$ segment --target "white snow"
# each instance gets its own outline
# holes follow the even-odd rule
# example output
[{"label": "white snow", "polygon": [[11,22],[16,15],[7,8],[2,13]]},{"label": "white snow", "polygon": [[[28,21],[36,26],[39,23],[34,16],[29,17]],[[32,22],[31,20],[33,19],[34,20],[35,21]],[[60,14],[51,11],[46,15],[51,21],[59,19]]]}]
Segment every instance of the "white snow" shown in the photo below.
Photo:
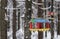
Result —
[{"label": "white snow", "polygon": [[[16,35],[17,39],[24,39],[24,30],[23,29],[19,29],[16,33]],[[38,39],[38,32],[37,31],[33,32],[32,30],[31,34],[32,32],[31,37],[31,39]],[[17,2],[20,3],[16,6],[19,7],[21,8],[21,17],[22,15],[24,17],[23,13],[23,9],[22,8],[23,8],[25,3],[21,2]],[[50,31],[47,31],[47,37],[45,37],[45,32],[43,32],[43,39],[51,39],[51,35]],[[60,35],[57,36],[57,32],[55,30],[54,33],[54,39],[60,39]],[[10,30],[8,33],[7,31],[8,37],[10,39],[12,39],[12,32]],[[13,7],[12,3],[8,3],[8,6],[6,7],[12,8]],[[34,12],[33,15],[35,13],[36,18],[37,16],[36,17],[37,11],[37,9],[36,9],[32,12]],[[13,23],[10,22],[10,26],[13,26],[11,24]],[[19,1],[25,1],[23,0],[16,0]],[[34,9],[34,5],[32,8]],[[10,0],[8,1],[11,2]],[[11,9],[10,12],[11,14]],[[58,1],[59,1],[60,0],[58,0]],[[22,25],[21,24],[21,26],[22,26]],[[11,28],[12,30],[12,27]]]}]

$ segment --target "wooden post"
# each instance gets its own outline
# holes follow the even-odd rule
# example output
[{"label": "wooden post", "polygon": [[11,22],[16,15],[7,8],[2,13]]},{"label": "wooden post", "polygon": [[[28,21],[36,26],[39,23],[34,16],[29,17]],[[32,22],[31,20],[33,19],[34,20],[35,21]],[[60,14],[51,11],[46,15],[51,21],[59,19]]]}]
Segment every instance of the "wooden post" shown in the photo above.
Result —
[{"label": "wooden post", "polygon": [[0,11],[0,39],[7,39],[7,21],[5,19],[5,15],[7,11],[6,12],[5,8],[7,5],[7,0],[1,0],[0,4],[1,2]]},{"label": "wooden post", "polygon": [[[16,39],[16,10],[13,10],[13,39]],[[13,8],[16,8],[16,2],[17,1],[13,0]]]},{"label": "wooden post", "polygon": [[[38,10],[38,14],[37,14],[39,18],[44,18],[42,17],[43,15],[43,10],[39,8],[40,7],[44,7],[42,5],[38,5]],[[38,31],[38,39],[43,39],[43,32],[42,31]],[[42,0],[38,0],[38,3],[42,3]]]}]

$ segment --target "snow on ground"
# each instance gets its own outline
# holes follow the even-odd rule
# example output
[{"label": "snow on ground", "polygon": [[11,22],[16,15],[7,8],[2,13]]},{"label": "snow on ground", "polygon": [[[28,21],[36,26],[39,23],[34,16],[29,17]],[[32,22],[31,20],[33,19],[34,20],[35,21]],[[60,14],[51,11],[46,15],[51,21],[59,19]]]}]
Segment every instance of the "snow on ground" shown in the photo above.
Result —
[{"label": "snow on ground", "polygon": [[17,39],[24,39],[24,31],[21,29],[17,31],[16,34]]},{"label": "snow on ground", "polygon": [[[24,31],[21,29],[17,31],[16,34],[17,39],[24,39]],[[10,31],[8,32],[7,33],[8,38],[7,36],[7,38],[10,39],[12,39],[12,32]]]},{"label": "snow on ground", "polygon": [[[51,39],[51,35],[50,31],[47,31],[47,37],[44,36],[45,35],[45,32],[43,32],[44,35],[43,35],[43,39]],[[38,32],[32,32],[31,39],[38,39]],[[54,39],[60,39],[60,35],[57,36],[57,32],[55,30],[54,33]]]},{"label": "snow on ground", "polygon": [[59,34],[57,39],[60,39],[60,35]]},{"label": "snow on ground", "polygon": [[[24,31],[21,29],[16,32],[17,39],[24,39]],[[38,39],[38,32],[36,31],[34,32],[33,30],[31,33],[33,34],[31,34],[31,39]],[[47,31],[47,37],[45,37],[45,32],[43,32],[44,35],[43,35],[43,39],[51,39],[51,34],[50,31]],[[57,36],[57,32],[56,31],[54,31],[55,34],[54,34],[54,39],[60,39],[60,35]],[[10,35],[9,39],[12,39],[12,34],[8,32],[8,36]],[[11,34],[11,35],[10,34]]]},{"label": "snow on ground", "polygon": [[38,39],[38,32],[37,31],[33,32],[32,30],[31,34],[32,32],[31,39]]}]

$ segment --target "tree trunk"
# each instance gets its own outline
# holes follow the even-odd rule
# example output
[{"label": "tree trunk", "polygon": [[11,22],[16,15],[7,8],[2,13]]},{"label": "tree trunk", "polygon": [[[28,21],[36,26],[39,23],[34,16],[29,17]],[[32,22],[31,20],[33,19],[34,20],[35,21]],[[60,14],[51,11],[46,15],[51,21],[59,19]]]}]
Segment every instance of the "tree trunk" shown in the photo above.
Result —
[{"label": "tree trunk", "polygon": [[[20,28],[20,12],[18,12],[18,31]],[[20,9],[17,10],[20,11]]]},{"label": "tree trunk", "polygon": [[5,20],[5,16],[6,12],[5,8],[7,5],[7,0],[1,0],[0,12],[0,39],[7,39],[7,21]]},{"label": "tree trunk", "polygon": [[60,14],[58,14],[58,23],[57,34],[60,35]]},{"label": "tree trunk", "polygon": [[[38,5],[38,10],[38,14],[37,14],[39,18],[43,18],[43,10],[39,8],[40,7],[44,7],[42,5]],[[38,31],[38,39],[43,39],[43,32],[42,31]],[[38,0],[38,3],[42,3],[42,0]]]},{"label": "tree trunk", "polygon": [[[51,24],[51,39],[55,38],[54,37],[54,29],[53,31],[54,27],[54,23],[52,19]],[[54,8],[53,7],[53,0],[51,0],[51,11],[52,13]]]},{"label": "tree trunk", "polygon": [[[44,7],[46,8],[46,3],[47,5],[46,1],[47,0],[44,0]],[[44,13],[45,16],[44,17],[46,20],[46,10],[44,11],[45,15]],[[47,37],[47,31],[45,31],[45,37]],[[45,25],[46,25],[46,24],[45,23]],[[46,26],[45,27],[46,29]]]},{"label": "tree trunk", "polygon": [[[16,10],[13,10],[13,39],[16,39]],[[17,1],[13,0],[13,8],[16,8],[16,2]]]},{"label": "tree trunk", "polygon": [[25,18],[25,22],[24,33],[24,37],[25,35],[24,39],[31,39],[31,34],[29,28],[29,22],[31,18],[32,8],[32,0],[28,1],[30,0],[26,0],[25,4],[26,2],[26,7],[25,5],[26,9]]},{"label": "tree trunk", "polygon": [[52,20],[51,25],[51,39],[55,38],[54,37],[54,22]]},{"label": "tree trunk", "polygon": [[[60,8],[58,8],[58,25],[57,30],[57,34],[60,35],[60,13],[59,15],[60,11]],[[58,7],[60,7],[60,6],[58,2]]]}]

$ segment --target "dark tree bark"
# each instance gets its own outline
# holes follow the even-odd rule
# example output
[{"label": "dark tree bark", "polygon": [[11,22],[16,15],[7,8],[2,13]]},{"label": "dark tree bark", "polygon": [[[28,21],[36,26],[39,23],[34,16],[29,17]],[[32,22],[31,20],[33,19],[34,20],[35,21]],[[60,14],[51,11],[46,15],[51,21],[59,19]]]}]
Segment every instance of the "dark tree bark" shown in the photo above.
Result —
[{"label": "dark tree bark", "polygon": [[0,4],[1,2],[0,11],[0,39],[7,39],[7,21],[5,20],[5,16],[6,12],[5,8],[7,5],[7,0],[1,0]]},{"label": "dark tree bark", "polygon": [[[51,39],[55,38],[54,37],[54,29],[53,31],[54,27],[54,23],[52,19],[51,24]],[[53,0],[51,0],[51,11],[52,13],[54,8],[53,7]],[[51,18],[53,18],[52,16]]]},{"label": "dark tree bark", "polygon": [[[39,8],[39,7],[43,7],[43,5],[38,5],[38,12],[37,14],[39,18],[43,18],[43,10]],[[43,32],[42,31],[38,31],[38,39],[43,39]],[[38,3],[42,3],[42,0],[38,0]]]},{"label": "dark tree bark", "polygon": [[60,14],[58,14],[58,23],[57,34],[60,35]]},{"label": "dark tree bark", "polygon": [[32,0],[28,1],[30,0],[26,0],[26,2],[24,3],[26,3],[25,7],[26,7],[25,19],[25,23],[24,32],[24,37],[25,35],[24,39],[31,39],[31,34],[29,28],[29,22],[31,18],[32,8]]},{"label": "dark tree bark", "polygon": [[[20,28],[20,12],[18,12],[18,31]],[[20,9],[17,10],[20,11]]]},{"label": "dark tree bark", "polygon": [[[58,8],[58,21],[57,26],[58,24],[57,30],[57,34],[60,35],[60,13],[59,15],[60,11],[60,8]],[[59,3],[58,6],[59,7],[60,7]]]},{"label": "dark tree bark", "polygon": [[[16,10],[13,10],[13,39],[17,39],[16,36]],[[13,8],[16,8],[16,2],[17,1],[13,0]]]},{"label": "dark tree bark", "polygon": [[52,20],[51,25],[51,39],[55,38],[54,37],[54,22]]}]

